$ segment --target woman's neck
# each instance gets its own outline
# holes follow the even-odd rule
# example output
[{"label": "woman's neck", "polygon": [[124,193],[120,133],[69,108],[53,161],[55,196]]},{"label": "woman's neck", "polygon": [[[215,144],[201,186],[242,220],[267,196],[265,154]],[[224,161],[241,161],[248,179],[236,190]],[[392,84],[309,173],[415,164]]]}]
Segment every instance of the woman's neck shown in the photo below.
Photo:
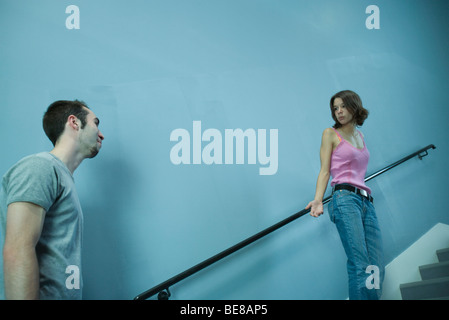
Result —
[{"label": "woman's neck", "polygon": [[349,123],[340,127],[339,130],[345,134],[349,136],[351,136],[355,135],[356,131],[356,125],[353,123]]}]

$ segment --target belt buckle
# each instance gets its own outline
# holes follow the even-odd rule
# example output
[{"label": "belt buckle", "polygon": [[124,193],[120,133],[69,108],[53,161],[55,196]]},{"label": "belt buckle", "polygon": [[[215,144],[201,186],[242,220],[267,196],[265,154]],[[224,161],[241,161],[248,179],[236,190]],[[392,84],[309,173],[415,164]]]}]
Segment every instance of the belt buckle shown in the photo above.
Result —
[{"label": "belt buckle", "polygon": [[367,198],[370,198],[368,196],[368,192],[367,191],[363,189],[359,189],[361,195]]}]

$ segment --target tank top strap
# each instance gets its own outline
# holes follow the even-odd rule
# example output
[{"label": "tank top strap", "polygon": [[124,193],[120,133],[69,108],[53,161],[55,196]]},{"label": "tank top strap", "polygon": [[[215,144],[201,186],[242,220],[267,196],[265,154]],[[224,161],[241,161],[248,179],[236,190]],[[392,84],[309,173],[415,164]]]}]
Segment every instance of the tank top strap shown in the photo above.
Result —
[{"label": "tank top strap", "polygon": [[364,147],[366,146],[365,143],[364,138],[362,134],[359,130],[357,130],[359,135],[362,140]]},{"label": "tank top strap", "polygon": [[332,126],[332,128],[336,133],[338,137],[340,142],[342,141],[342,138],[338,131],[334,128]]}]

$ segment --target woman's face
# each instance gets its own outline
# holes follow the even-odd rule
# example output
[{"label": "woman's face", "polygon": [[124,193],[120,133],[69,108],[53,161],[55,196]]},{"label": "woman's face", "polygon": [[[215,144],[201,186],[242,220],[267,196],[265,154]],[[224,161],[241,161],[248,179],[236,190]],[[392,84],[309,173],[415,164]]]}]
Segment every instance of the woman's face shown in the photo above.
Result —
[{"label": "woman's face", "polygon": [[334,99],[333,105],[333,109],[335,117],[339,123],[343,126],[349,123],[352,123],[353,120],[353,116],[349,110],[344,104],[342,99],[338,97]]}]

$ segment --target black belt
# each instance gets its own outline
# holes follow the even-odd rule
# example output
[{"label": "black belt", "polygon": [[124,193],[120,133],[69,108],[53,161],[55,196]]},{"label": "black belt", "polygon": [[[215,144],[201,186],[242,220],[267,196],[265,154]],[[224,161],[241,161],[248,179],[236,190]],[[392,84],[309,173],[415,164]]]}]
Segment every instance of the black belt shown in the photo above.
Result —
[{"label": "black belt", "polygon": [[338,190],[342,190],[342,189],[350,191],[362,196],[366,198],[372,203],[373,203],[373,198],[366,190],[360,189],[350,185],[340,184],[339,185],[335,185],[333,189],[333,192]]}]

